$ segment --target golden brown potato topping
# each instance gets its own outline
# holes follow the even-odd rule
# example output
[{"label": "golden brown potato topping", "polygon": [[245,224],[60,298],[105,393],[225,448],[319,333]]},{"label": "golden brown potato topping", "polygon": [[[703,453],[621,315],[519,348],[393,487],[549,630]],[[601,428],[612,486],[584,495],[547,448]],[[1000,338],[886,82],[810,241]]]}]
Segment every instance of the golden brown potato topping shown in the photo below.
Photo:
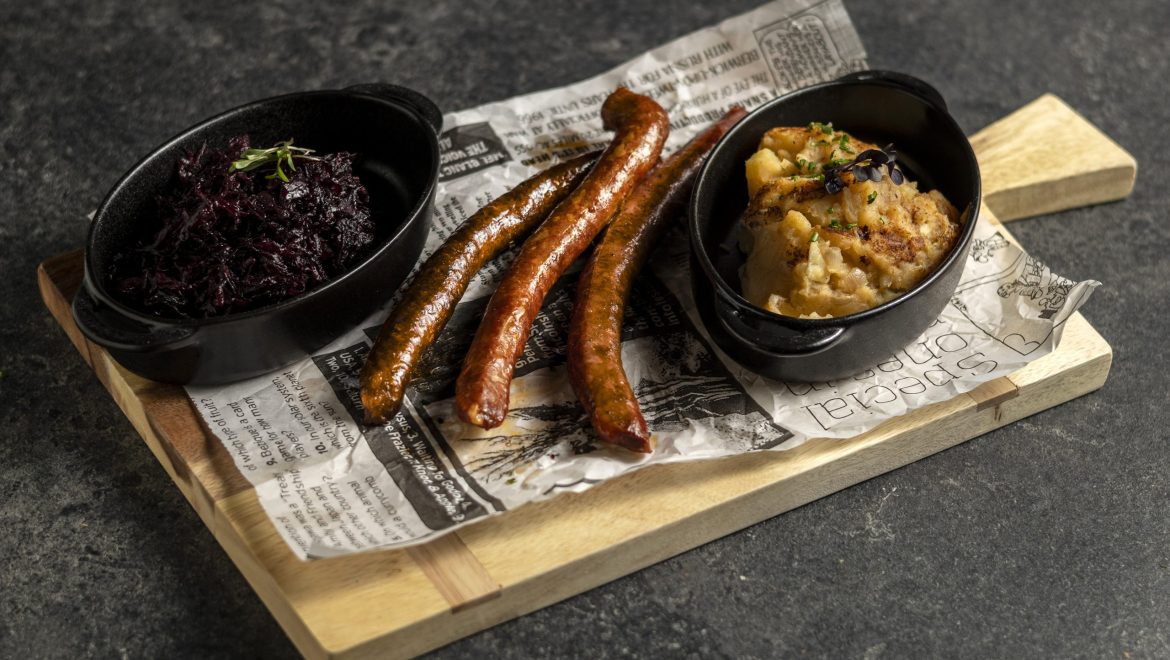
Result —
[{"label": "golden brown potato topping", "polygon": [[937,191],[919,192],[915,182],[896,184],[885,175],[878,181],[857,181],[849,171],[840,176],[845,187],[835,195],[825,192],[824,168],[852,161],[860,152],[877,147],[815,122],[807,127],[780,127],[769,130],[761,140],[758,151],[745,163],[750,201],[745,217],[741,246],[749,254],[741,273],[743,295],[751,302],[778,314],[811,318],[835,317],[870,309],[909,290],[937,266],[955,244],[961,227],[958,211]]}]

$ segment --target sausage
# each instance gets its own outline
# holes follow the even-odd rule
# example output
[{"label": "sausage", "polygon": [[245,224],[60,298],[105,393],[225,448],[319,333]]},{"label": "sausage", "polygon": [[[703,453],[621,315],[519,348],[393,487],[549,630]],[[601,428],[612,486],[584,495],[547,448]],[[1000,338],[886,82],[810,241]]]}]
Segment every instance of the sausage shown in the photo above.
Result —
[{"label": "sausage", "polygon": [[725,133],[747,113],[742,107],[734,106],[716,123],[668,158],[648,175],[628,197],[595,249],[579,280],[568,339],[568,369],[571,383],[600,440],[647,454],[651,451],[649,429],[623,368],[621,357],[621,329],[626,302],[636,275],[646,261],[669,224],[682,213],[698,171],[708,153]]},{"label": "sausage", "polygon": [[510,385],[516,360],[522,352],[532,324],[547,294],[557,279],[586,248],[615,213],[621,203],[638,182],[657,162],[669,129],[667,113],[649,97],[638,95],[624,88],[619,88],[604,101],[601,112],[604,127],[616,133],[613,139],[579,187],[561,203],[528,239],[490,300],[456,382],[456,409],[462,420],[483,428],[492,428],[501,424],[508,410]]},{"label": "sausage", "polygon": [[496,256],[514,240],[536,226],[579,184],[598,156],[596,151],[556,165],[524,181],[472,215],[422,266],[383,325],[361,373],[360,390],[367,423],[385,423],[395,415],[400,407],[414,367],[423,352],[439,335],[473,277],[485,263]]}]

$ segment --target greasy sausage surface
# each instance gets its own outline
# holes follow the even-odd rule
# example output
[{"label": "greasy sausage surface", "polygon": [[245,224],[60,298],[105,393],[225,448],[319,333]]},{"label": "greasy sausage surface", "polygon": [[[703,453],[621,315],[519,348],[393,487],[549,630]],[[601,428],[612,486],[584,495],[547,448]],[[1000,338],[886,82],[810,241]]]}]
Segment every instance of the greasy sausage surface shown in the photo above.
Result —
[{"label": "greasy sausage surface", "polygon": [[681,215],[698,171],[706,156],[726,131],[747,113],[736,105],[719,121],[669,157],[643,180],[628,197],[593,253],[579,280],[568,341],[568,367],[571,384],[601,440],[647,454],[651,451],[649,429],[624,371],[621,358],[621,330],[626,301],[636,275],[648,258],[663,232],[673,220]]},{"label": "greasy sausage surface", "polygon": [[597,153],[590,153],[554,166],[524,181],[472,215],[422,266],[383,325],[361,374],[361,396],[368,423],[385,423],[398,412],[414,367],[423,352],[438,336],[473,277],[485,263],[496,256],[514,240],[534,227],[550,213],[579,183],[597,158]]},{"label": "greasy sausage surface", "polygon": [[459,416],[466,422],[485,428],[492,428],[502,423],[508,410],[510,385],[516,360],[522,352],[532,324],[548,292],[556,280],[585,249],[610,219],[637,182],[656,164],[669,129],[667,113],[650,98],[636,94],[624,88],[619,88],[604,101],[601,111],[604,127],[615,132],[613,139],[579,187],[553,211],[545,222],[531,235],[490,300],[456,383],[456,406]]}]

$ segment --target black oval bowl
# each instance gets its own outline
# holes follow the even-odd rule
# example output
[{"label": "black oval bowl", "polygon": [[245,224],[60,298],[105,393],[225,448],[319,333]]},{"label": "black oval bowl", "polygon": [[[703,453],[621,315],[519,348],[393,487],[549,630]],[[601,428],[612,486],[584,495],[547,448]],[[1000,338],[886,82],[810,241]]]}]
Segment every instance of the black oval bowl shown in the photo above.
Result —
[{"label": "black oval bowl", "polygon": [[[717,345],[746,368],[774,379],[796,381],[824,381],[851,375],[877,364],[914,339],[935,321],[955,291],[964,268],[980,205],[981,181],[977,162],[966,136],[949,114],[942,96],[928,84],[910,76],[893,72],[865,71],[778,97],[750,113],[717,144],[700,172],[689,207],[692,288],[701,320]],[[734,230],[748,204],[744,162],[755,152],[763,132],[775,126],[803,126],[813,121],[827,122],[862,139],[881,145],[894,142],[900,166],[924,190],[939,189],[959,210],[966,210],[966,222],[952,251],[933,272],[908,292],[877,307],[854,314],[828,319],[803,319],[775,314],[748,302],[741,294],[739,270],[745,260],[736,243]]]},{"label": "black oval bowl", "polygon": [[[239,380],[281,368],[325,344],[356,325],[392,296],[417,259],[428,234],[439,163],[438,133],[443,119],[430,99],[405,88],[381,84],[285,95],[243,105],[197,124],[157,148],[120,179],[98,208],[88,234],[83,285],[73,302],[73,315],[81,331],[128,369],[151,380],[183,384],[216,384]],[[376,224],[376,248],[367,258],[346,273],[300,296],[245,312],[204,319],[163,319],[129,306],[115,297],[108,269],[115,254],[128,249],[159,222],[155,199],[175,183],[176,163],[181,154],[205,144],[221,149],[232,136],[247,133],[258,146],[288,139],[322,153],[349,151],[356,153],[355,171],[369,192],[372,217]]]}]

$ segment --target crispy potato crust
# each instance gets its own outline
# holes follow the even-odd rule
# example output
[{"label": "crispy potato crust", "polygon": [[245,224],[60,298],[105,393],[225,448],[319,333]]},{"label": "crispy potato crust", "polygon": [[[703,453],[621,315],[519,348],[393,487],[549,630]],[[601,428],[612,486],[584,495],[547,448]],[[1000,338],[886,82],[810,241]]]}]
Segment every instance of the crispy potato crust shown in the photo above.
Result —
[{"label": "crispy potato crust", "polygon": [[825,166],[849,161],[866,149],[877,148],[829,126],[815,123],[807,127],[777,127],[764,134],[758,150],[745,164],[750,200],[740,244],[749,255],[741,274],[743,293],[748,300],[775,313],[810,318],[836,317],[869,309],[904,293],[931,272],[954,246],[961,228],[958,211],[938,191],[920,192],[913,181],[897,185],[884,176],[880,181],[856,181],[850,172],[841,176],[847,187],[835,194],[825,192],[822,174]]}]

